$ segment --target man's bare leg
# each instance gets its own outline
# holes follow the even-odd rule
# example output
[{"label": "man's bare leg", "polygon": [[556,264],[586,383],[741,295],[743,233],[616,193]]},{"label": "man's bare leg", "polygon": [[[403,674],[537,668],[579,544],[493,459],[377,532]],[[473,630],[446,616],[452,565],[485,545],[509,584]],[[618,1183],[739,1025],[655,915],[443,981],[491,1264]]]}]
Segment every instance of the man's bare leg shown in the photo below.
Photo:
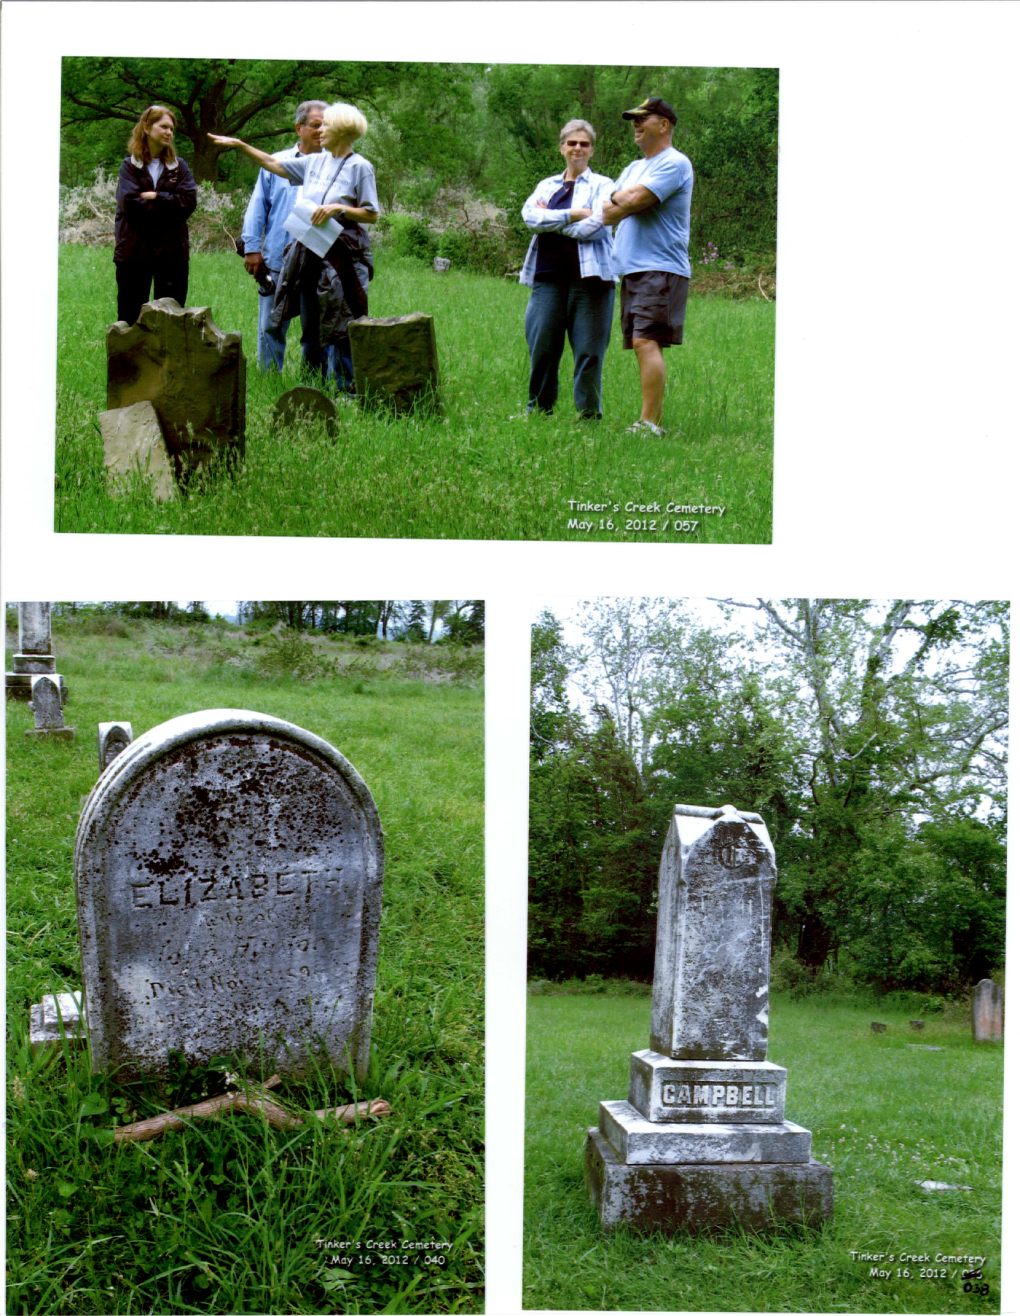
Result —
[{"label": "man's bare leg", "polygon": [[633,347],[638,359],[642,397],[642,411],[640,419],[661,427],[665,381],[665,367],[661,345],[656,341],[634,337]]}]

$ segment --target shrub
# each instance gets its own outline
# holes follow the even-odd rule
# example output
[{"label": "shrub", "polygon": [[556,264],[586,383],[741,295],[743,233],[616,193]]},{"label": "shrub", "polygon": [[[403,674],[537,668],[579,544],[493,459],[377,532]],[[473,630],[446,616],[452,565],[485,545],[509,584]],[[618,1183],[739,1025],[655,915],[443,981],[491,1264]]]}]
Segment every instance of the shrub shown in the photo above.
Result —
[{"label": "shrub", "polygon": [[390,668],[390,674],[439,684],[444,683],[470,684],[481,680],[484,672],[484,651],[479,647],[470,647],[427,645],[418,644]]},{"label": "shrub", "polygon": [[269,676],[289,675],[298,680],[309,681],[338,675],[335,661],[319,653],[313,644],[298,631],[287,629],[267,637],[254,660],[254,668],[260,675]]},{"label": "shrub", "polygon": [[387,244],[395,254],[430,262],[438,252],[438,239],[425,220],[410,214],[399,212],[381,218],[378,227],[382,230]]}]

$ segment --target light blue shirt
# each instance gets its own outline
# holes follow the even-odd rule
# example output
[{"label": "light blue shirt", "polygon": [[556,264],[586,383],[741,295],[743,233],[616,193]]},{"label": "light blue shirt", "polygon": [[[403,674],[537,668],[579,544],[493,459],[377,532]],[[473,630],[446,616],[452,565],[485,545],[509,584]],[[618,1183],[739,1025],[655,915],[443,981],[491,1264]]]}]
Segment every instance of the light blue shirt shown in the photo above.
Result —
[{"label": "light blue shirt", "polygon": [[[554,210],[542,207],[536,203],[549,200],[563,186],[564,172],[542,180],[523,206],[521,213],[526,226],[535,234],[557,231],[578,241],[580,274],[581,278],[598,277],[607,281],[615,281],[612,265],[613,238],[611,228],[603,226],[602,210],[613,189],[613,180],[587,169],[576,179],[571,209],[586,208],[593,210],[590,217],[574,223],[569,222],[570,210]],[[537,256],[537,236],[530,243],[519,279],[520,283],[533,287]]]},{"label": "light blue shirt", "polygon": [[646,271],[667,271],[690,277],[691,269],[688,253],[691,200],[694,176],[690,160],[672,146],[649,158],[635,161],[626,167],[613,188],[614,192],[637,185],[643,186],[659,198],[657,204],[642,212],[625,217],[616,227],[613,268],[616,273],[622,275]]},{"label": "light blue shirt", "polygon": [[[245,214],[242,230],[242,237],[245,253],[262,252],[266,263],[275,274],[282,268],[284,247],[292,240],[292,235],[283,227],[301,193],[300,189],[291,185],[289,180],[261,168]],[[289,160],[301,155],[300,148],[296,146],[274,154],[273,158],[278,161]]]}]

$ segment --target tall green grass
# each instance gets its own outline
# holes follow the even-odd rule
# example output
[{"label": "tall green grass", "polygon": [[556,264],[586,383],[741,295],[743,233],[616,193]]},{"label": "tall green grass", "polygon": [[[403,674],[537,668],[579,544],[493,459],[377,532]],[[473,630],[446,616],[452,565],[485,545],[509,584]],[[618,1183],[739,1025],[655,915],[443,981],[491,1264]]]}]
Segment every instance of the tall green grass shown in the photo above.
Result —
[{"label": "tall green grass", "polygon": [[[24,703],[8,703],[8,1271],[9,1311],[22,1313],[478,1311],[482,1307],[483,827],[482,693],[478,687],[367,673],[364,648],[349,646],[360,662],[355,676],[299,681],[284,673],[262,675],[255,660],[265,645],[235,631],[112,622],[106,635],[57,620],[54,641],[72,695],[64,714],[77,733],[75,745],[24,741],[33,717]],[[113,1126],[224,1091],[222,1067],[176,1072],[168,1082],[123,1083],[91,1073],[86,1055],[70,1047],[33,1057],[28,1041],[28,1007],[46,992],[81,986],[71,850],[80,804],[97,777],[95,733],[99,720],[131,720],[136,734],[175,715],[205,707],[247,707],[281,716],[322,736],[348,756],[373,791],[385,832],[386,868],[370,1070],[362,1091],[349,1076],[326,1072],[276,1088],[282,1104],[301,1112],[377,1095],[392,1102],[393,1115],[347,1128],[315,1122],[281,1132],[246,1114],[200,1123],[151,1143],[112,1145]],[[445,1266],[398,1247],[384,1254],[409,1260],[335,1265],[329,1258],[358,1256],[316,1241],[347,1243],[396,1240],[446,1242]],[[347,646],[319,642],[323,656],[346,655]]]},{"label": "tall green grass", "polygon": [[[105,330],[116,314],[111,250],[64,244],[60,250],[55,528],[62,532],[235,534],[641,542],[770,543],[774,306],[766,301],[691,298],[684,346],[667,351],[666,440],[624,434],[641,409],[634,353],[623,352],[617,327],[606,361],[604,421],[595,425],[574,418],[569,348],[562,364],[560,401],[554,416],[524,419],[528,365],[522,326],[528,291],[514,282],[457,271],[438,276],[421,263],[380,252],[370,298],[373,317],[422,311],[435,315],[446,416],[398,418],[344,406],[336,436],[274,430],[270,420],[279,394],[300,382],[299,325],[291,326],[284,375],[263,375],[256,366],[256,292],[236,255],[204,252],[191,259],[190,304],[211,306],[220,329],[242,331],[248,363],[247,457],[241,473],[209,482],[180,503],[155,507],[143,492],[115,500],[106,496],[97,413],[105,408]],[[620,505],[613,530],[596,528],[607,515],[572,512],[570,500]],[[721,515],[665,516],[669,502],[726,508]],[[626,504],[648,505],[658,501],[664,512],[627,515]],[[567,527],[577,516],[596,523],[589,533]],[[676,519],[698,521],[694,532],[672,529]]]},{"label": "tall green grass", "polygon": [[[788,1068],[787,1118],[813,1131],[812,1155],[834,1167],[835,1217],[819,1230],[787,1227],[775,1234],[752,1236],[736,1228],[718,1235],[603,1235],[583,1182],[581,1154],[587,1127],[596,1124],[600,1100],[626,1099],[630,1052],[648,1044],[649,1002],[646,997],[534,996],[529,1001],[523,1306],[527,1309],[653,1311],[994,1312],[999,1310],[1001,1180],[1002,1048],[971,1042],[968,1028],[938,1020],[927,1023],[923,1033],[911,1032],[905,1011],[773,999],[768,1059]],[[988,1257],[980,1283],[989,1285],[988,1295],[965,1291],[961,1266],[953,1280],[922,1277],[922,1270],[934,1268],[935,1253]],[[892,1279],[870,1277],[871,1264],[851,1258],[852,1251],[930,1254],[933,1264],[892,1263]],[[917,1181],[934,1180],[955,1185],[953,1190],[925,1192]],[[869,1022],[887,1023],[887,1033],[873,1035]],[[925,1052],[908,1044],[920,1043],[944,1049]],[[896,1276],[897,1268],[911,1270],[910,1278]]]}]

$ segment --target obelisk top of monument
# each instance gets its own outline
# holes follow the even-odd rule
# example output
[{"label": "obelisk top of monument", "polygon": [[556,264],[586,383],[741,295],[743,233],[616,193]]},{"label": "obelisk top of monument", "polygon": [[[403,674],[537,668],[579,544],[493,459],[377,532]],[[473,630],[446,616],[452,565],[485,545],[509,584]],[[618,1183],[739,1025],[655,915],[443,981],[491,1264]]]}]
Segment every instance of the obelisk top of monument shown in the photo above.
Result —
[{"label": "obelisk top of monument", "polygon": [[765,1060],[767,1051],[769,962],[771,935],[771,900],[776,878],[774,849],[761,816],[730,807],[708,808],[680,804],[675,807],[660,866],[658,917],[650,1047],[670,1058],[709,1060]]}]

